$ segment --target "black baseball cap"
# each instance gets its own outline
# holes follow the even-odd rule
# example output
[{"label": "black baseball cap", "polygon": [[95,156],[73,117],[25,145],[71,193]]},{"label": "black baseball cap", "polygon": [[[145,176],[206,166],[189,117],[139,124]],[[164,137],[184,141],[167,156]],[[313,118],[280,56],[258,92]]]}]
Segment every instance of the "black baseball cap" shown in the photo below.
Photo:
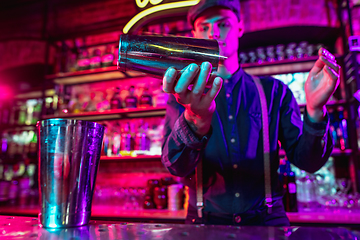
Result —
[{"label": "black baseball cap", "polygon": [[189,23],[193,26],[196,19],[202,12],[211,7],[222,7],[227,8],[231,10],[235,13],[238,18],[239,22],[240,20],[240,0],[200,0],[200,2],[196,5],[190,8],[187,18]]}]

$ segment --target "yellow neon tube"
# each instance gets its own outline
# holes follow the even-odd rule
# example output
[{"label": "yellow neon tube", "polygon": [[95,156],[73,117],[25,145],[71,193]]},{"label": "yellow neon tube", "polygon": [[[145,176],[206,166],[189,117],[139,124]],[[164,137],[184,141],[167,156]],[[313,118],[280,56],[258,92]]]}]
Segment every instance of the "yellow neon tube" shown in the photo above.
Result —
[{"label": "yellow neon tube", "polygon": [[153,13],[165,10],[173,9],[177,8],[186,7],[192,6],[197,4],[201,1],[199,0],[190,0],[186,1],[176,2],[171,3],[167,3],[152,7],[141,12],[136,15],[127,23],[123,29],[123,33],[126,34],[128,33],[132,26],[134,26],[136,22],[137,22],[141,19]]}]

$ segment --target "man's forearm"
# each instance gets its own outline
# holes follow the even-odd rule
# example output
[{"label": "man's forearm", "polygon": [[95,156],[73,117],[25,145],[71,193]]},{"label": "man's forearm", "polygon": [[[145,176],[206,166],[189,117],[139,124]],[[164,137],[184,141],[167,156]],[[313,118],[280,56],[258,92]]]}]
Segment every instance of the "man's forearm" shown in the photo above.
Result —
[{"label": "man's forearm", "polygon": [[201,138],[206,135],[209,131],[210,130],[212,117],[209,117],[205,119],[202,119],[192,114],[185,110],[184,115],[186,121],[190,127],[197,137]]},{"label": "man's forearm", "polygon": [[326,113],[326,107],[324,106],[320,109],[312,109],[308,107],[307,106],[307,110],[308,116],[310,121],[314,122],[314,123],[323,121],[325,117]]}]

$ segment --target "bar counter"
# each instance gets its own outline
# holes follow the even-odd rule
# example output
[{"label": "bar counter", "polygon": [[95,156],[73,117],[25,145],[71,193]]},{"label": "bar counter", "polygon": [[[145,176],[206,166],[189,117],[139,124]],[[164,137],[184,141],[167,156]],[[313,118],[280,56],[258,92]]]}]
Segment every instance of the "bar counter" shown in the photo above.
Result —
[{"label": "bar counter", "polygon": [[[186,211],[184,210],[171,211],[166,209],[160,210],[155,209],[141,210],[125,210],[120,207],[112,206],[105,206],[93,205],[91,217],[94,220],[104,220],[125,221],[167,223],[184,223],[186,216]],[[308,225],[310,224],[320,226],[341,226],[359,229],[360,223],[360,211],[338,210],[330,210],[328,211],[323,211],[311,212],[307,211],[291,212],[287,212],[287,215],[290,221],[291,225]],[[0,215],[29,216],[36,217],[40,211],[38,205],[29,205],[25,206],[11,205],[0,206]]]},{"label": "bar counter", "polygon": [[273,240],[278,239],[287,240],[308,240],[317,239],[326,240],[331,239],[356,240],[360,238],[360,232],[356,231],[351,231],[344,228],[326,228],[304,227],[257,227],[253,226],[245,227],[234,226],[171,224],[137,223],[114,222],[106,221],[96,221],[92,220],[88,225],[75,228],[51,229],[42,228],[39,222],[38,218],[26,217],[0,216],[0,238],[9,240],[14,239],[36,239],[40,240],[83,239],[99,239],[104,240],[127,239],[131,240],[134,239],[144,240],[153,239],[180,240],[227,239],[240,239]]}]

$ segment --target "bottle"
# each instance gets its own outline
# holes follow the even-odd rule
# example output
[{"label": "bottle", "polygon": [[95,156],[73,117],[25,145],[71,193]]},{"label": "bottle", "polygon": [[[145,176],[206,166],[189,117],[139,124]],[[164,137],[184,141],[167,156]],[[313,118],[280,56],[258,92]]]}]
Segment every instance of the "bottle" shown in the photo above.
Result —
[{"label": "bottle", "polygon": [[147,86],[145,86],[141,95],[139,99],[139,106],[142,107],[152,107],[153,105],[152,97],[149,92],[149,87]]},{"label": "bottle", "polygon": [[117,156],[120,154],[120,149],[122,144],[121,140],[122,142],[122,136],[116,131],[114,131],[112,137],[112,155]]},{"label": "bottle", "polygon": [[134,150],[135,141],[134,140],[130,131],[130,124],[128,123],[126,123],[123,129],[121,136],[121,145],[120,143],[121,155],[123,156],[127,156],[131,155],[132,150]]},{"label": "bottle", "polygon": [[135,88],[134,86],[130,86],[128,92],[129,90],[129,93],[127,97],[125,99],[125,107],[128,108],[135,108],[137,107],[137,103],[138,101],[136,96],[135,95]]},{"label": "bottle", "polygon": [[[33,124],[33,120],[35,107],[37,103],[37,100],[33,99],[31,99],[26,102],[26,110],[25,123],[26,125],[30,125]],[[40,113],[36,115],[39,115],[36,117],[39,117]],[[40,107],[40,112],[41,110],[41,105]]]},{"label": "bottle", "polygon": [[122,107],[122,102],[120,96],[120,88],[118,87],[116,87],[113,95],[110,101],[110,109],[121,109]]},{"label": "bottle", "polygon": [[298,211],[297,202],[297,194],[295,178],[295,174],[291,169],[289,161],[286,160],[286,157],[285,160],[286,161],[285,166],[285,171],[283,174],[283,186],[284,192],[283,201],[284,207],[286,212],[296,212]]},{"label": "bottle", "polygon": [[338,123],[335,121],[335,117],[334,112],[332,108],[330,108],[328,109],[330,124],[330,132],[332,137],[333,145],[334,147],[339,148],[338,139],[337,131],[336,131]]},{"label": "bottle", "polygon": [[97,101],[97,107],[96,105],[97,111],[102,111],[109,110],[110,108],[110,103],[108,99],[107,98],[107,93],[104,91],[99,92],[101,91],[98,92]]},{"label": "bottle", "polygon": [[53,102],[54,114],[57,116],[61,111],[61,106],[62,108],[64,94],[63,89],[64,89],[63,85],[55,85],[55,93],[53,97]]},{"label": "bottle", "polygon": [[71,98],[71,86],[67,85],[68,86],[64,86],[64,91],[62,99],[61,109],[61,113],[67,113],[71,112],[69,110],[69,106]]},{"label": "bottle", "polygon": [[[55,96],[51,97],[49,97],[45,98],[45,114],[48,115],[53,115],[55,112],[55,108],[57,103],[55,104],[54,102]],[[41,106],[40,108],[39,117],[40,117],[41,110]],[[34,119],[33,119],[34,121],[36,120]],[[37,105],[36,107],[38,107]]]},{"label": "bottle", "polygon": [[[26,106],[23,105],[25,105],[24,102],[20,101],[17,101],[14,106],[11,112],[9,119],[9,124],[12,125],[21,125],[25,124],[25,119],[24,115],[25,115],[24,111],[26,111]],[[19,116],[21,115],[22,116],[21,121],[22,119],[22,124],[21,124]]]},{"label": "bottle", "polygon": [[136,134],[136,145],[135,149],[137,150],[137,154],[148,154],[150,149],[150,139],[148,135],[148,123],[141,123]]},{"label": "bottle", "polygon": [[155,90],[152,92],[153,98],[153,104],[155,107],[166,106],[169,96],[169,94],[164,92],[162,87],[162,83],[160,82],[159,81],[157,86],[156,84],[153,88]]},{"label": "bottle", "polygon": [[103,145],[101,153],[101,156],[107,156],[107,154],[109,146],[109,142],[108,127],[105,126],[103,141]]},{"label": "bottle", "polygon": [[78,69],[77,69],[78,71],[87,70],[90,68],[90,64],[89,53],[87,49],[83,49],[82,51],[81,49],[80,55],[77,61],[77,65]]},{"label": "bottle", "polygon": [[349,148],[347,128],[347,119],[346,121],[347,116],[347,112],[343,110],[345,109],[344,108],[340,106],[338,109],[339,115],[339,132],[341,137],[340,138],[340,149],[343,150]]},{"label": "bottle", "polygon": [[92,112],[97,110],[97,107],[96,107],[98,103],[96,97],[96,92],[91,92],[90,95],[90,99],[86,104],[84,111],[87,112]]},{"label": "bottle", "polygon": [[18,120],[17,124],[22,125],[27,124],[25,125],[30,125],[27,122],[27,117],[29,110],[31,115],[32,115],[32,106],[27,106],[29,105],[25,102],[20,102],[20,107],[19,105],[20,110],[18,116]]},{"label": "bottle", "polygon": [[101,66],[101,53],[100,49],[94,49],[93,54],[93,55],[90,59],[90,69],[94,69],[102,67]]},{"label": "bottle", "polygon": [[107,67],[112,66],[115,58],[113,53],[112,51],[112,47],[111,45],[107,45],[106,49],[101,58],[101,63],[102,67]]}]

